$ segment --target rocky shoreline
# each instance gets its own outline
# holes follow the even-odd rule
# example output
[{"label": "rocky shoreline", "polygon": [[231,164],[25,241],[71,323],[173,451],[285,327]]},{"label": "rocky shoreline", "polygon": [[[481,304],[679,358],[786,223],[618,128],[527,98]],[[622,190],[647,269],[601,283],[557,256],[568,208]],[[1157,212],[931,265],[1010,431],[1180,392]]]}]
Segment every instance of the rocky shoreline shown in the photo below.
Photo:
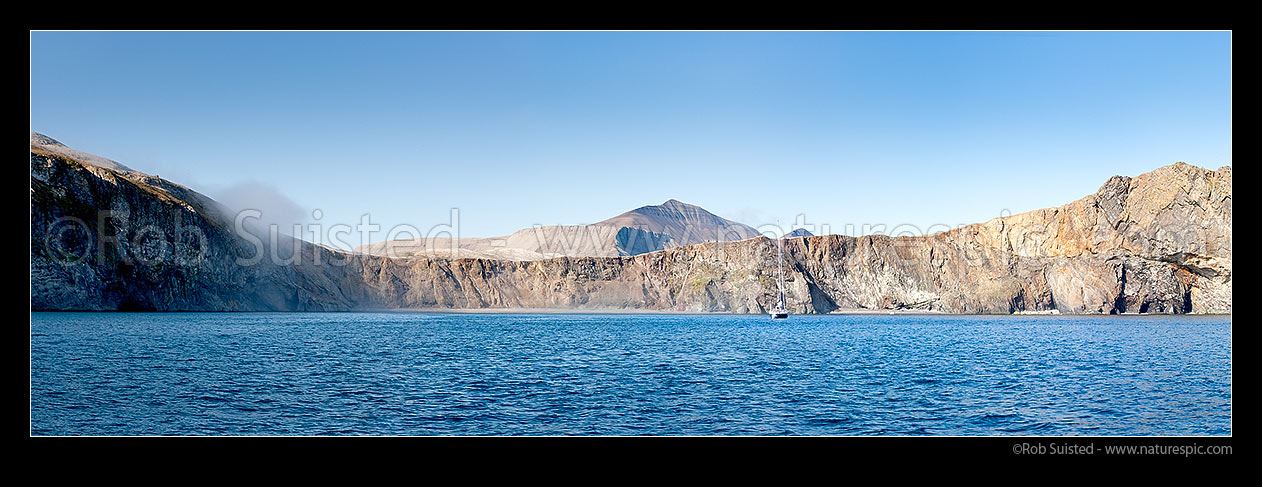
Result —
[{"label": "rocky shoreline", "polygon": [[[416,310],[572,310],[582,312],[687,312],[763,313],[771,305],[776,242],[761,236],[732,242],[685,245],[631,256],[550,258],[535,260],[400,258],[344,252],[302,241],[286,242],[298,250],[292,263],[238,264],[254,250],[220,205],[188,188],[128,169],[104,167],[32,135],[31,155],[31,307],[36,310],[277,311]],[[931,235],[911,237],[823,235],[784,239],[788,303],[792,313],[906,312],[1001,314],[1055,311],[1062,314],[1170,314],[1231,312],[1231,167],[1209,170],[1179,162],[1135,177],[1116,176],[1091,195],[1063,206],[1018,214]],[[185,262],[177,259],[196,250],[202,258]]]}]

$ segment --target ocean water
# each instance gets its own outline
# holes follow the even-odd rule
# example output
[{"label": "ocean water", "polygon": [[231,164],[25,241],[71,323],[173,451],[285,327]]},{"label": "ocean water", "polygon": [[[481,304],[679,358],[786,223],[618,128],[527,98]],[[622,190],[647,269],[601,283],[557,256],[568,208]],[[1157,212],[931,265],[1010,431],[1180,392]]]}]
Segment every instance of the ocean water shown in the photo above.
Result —
[{"label": "ocean water", "polygon": [[31,313],[30,407],[32,435],[1231,435],[1231,317],[833,315],[771,320],[763,316],[703,315],[327,313],[39,313]]}]

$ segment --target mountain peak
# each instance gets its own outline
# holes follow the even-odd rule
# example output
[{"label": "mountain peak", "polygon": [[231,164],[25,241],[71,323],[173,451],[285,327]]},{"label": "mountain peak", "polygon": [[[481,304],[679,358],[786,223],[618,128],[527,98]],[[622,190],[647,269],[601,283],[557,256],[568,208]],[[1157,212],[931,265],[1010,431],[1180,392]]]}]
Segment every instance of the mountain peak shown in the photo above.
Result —
[{"label": "mountain peak", "polygon": [[641,215],[656,218],[660,217],[677,218],[692,216],[701,218],[705,220],[718,222],[725,220],[699,206],[686,203],[674,199],[670,199],[659,205],[649,205],[640,207],[625,213],[619,217],[630,215]]},{"label": "mountain peak", "polygon": [[669,199],[662,203],[657,205],[648,205],[637,208],[626,213],[639,212],[656,212],[664,210],[679,211],[706,211],[701,207],[680,201],[676,199]]},{"label": "mountain peak", "polygon": [[757,236],[758,232],[752,227],[720,217],[701,207],[670,198],[661,204],[644,206],[600,222],[600,225],[631,228],[669,236],[673,245],[686,245],[719,239],[733,241]]},{"label": "mountain peak", "polygon": [[31,131],[31,145],[36,146],[43,146],[66,147],[65,145],[54,139],[38,132]]},{"label": "mountain peak", "polygon": [[135,171],[115,161],[102,157],[72,149],[53,138],[37,132],[31,131],[30,145],[32,149],[39,149],[45,152],[80,162],[119,171],[135,172]]}]

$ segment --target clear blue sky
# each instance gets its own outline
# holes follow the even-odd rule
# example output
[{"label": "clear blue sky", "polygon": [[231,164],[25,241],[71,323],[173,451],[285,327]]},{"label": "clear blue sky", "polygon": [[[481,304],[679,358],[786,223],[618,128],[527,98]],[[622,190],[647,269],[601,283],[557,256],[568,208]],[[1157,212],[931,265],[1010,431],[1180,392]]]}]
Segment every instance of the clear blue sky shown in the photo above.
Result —
[{"label": "clear blue sky", "polygon": [[450,207],[461,208],[461,236],[493,236],[536,224],[588,224],[643,205],[678,199],[752,225],[780,221],[786,225],[803,212],[809,223],[830,223],[833,233],[859,233],[863,224],[957,225],[1069,202],[1093,192],[1112,174],[1135,175],[1180,160],[1211,169],[1231,163],[1231,34],[1226,32],[214,32],[32,32],[31,37],[31,128],[70,145],[215,195],[245,186],[273,189],[305,210],[321,208],[324,222],[356,223],[366,211],[385,226],[406,222],[423,228],[446,221]]}]

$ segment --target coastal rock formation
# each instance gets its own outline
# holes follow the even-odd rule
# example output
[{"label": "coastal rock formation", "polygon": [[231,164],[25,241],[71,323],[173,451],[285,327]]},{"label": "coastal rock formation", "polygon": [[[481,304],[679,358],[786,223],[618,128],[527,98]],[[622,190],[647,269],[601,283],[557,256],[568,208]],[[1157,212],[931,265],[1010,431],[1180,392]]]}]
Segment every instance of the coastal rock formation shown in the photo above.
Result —
[{"label": "coastal rock formation", "polygon": [[[670,236],[676,243],[658,250],[628,246],[631,236],[613,232],[614,255],[522,259],[446,258],[423,254],[399,258],[339,251],[282,235],[272,238],[260,231],[238,225],[219,204],[187,188],[125,168],[95,164],[95,160],[33,132],[31,150],[31,304],[33,309],[134,310],[289,310],[545,308],[760,313],[769,309],[775,294],[776,241],[761,236],[735,241],[681,243],[681,230],[662,223],[637,230]],[[930,235],[911,237],[822,235],[784,239],[786,290],[791,313],[824,313],[857,310],[916,310],[961,313],[1012,313],[1056,310],[1062,313],[1229,313],[1231,309],[1231,167],[1211,171],[1179,162],[1136,177],[1113,176],[1096,193],[1066,205],[1009,216]],[[612,218],[619,229],[654,211],[686,213],[691,205],[669,202]],[[692,226],[711,214],[695,212],[682,218]]]},{"label": "coastal rock formation", "polygon": [[[31,305],[33,309],[85,310],[333,310],[352,308],[357,302],[345,295],[343,285],[357,280],[338,267],[279,265],[266,258],[253,265],[240,265],[236,259],[256,256],[252,241],[237,232],[225,209],[209,198],[177,184],[121,167],[96,166],[93,159],[76,157],[50,138],[32,134],[31,157]],[[295,248],[310,263],[320,254],[326,263],[333,251],[280,234],[274,252],[282,258],[293,258]]]}]

